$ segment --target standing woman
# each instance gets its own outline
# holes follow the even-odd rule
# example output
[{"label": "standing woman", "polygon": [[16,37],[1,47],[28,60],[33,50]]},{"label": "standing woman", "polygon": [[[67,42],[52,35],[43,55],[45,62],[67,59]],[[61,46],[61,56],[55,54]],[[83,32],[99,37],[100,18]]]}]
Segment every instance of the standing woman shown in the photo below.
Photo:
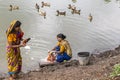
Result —
[{"label": "standing woman", "polygon": [[8,68],[8,73],[10,76],[10,78],[8,79],[12,80],[16,78],[18,73],[21,71],[22,64],[22,60],[20,52],[20,47],[23,47],[27,45],[25,44],[21,44],[21,42],[23,39],[22,38],[24,34],[21,29],[20,26],[21,26],[21,22],[16,20],[15,20],[12,22],[11,23],[9,27],[6,32],[7,38],[7,54]]}]

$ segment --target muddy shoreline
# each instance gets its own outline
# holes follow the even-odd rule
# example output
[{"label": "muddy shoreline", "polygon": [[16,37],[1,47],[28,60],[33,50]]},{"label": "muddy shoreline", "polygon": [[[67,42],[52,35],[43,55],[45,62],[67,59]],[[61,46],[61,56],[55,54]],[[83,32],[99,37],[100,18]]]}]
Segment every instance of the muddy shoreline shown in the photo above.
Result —
[{"label": "muddy shoreline", "polygon": [[[110,74],[111,71],[112,73],[112,68],[115,64],[120,63],[120,46],[119,46],[113,50],[111,50],[105,51],[99,54],[93,54],[91,55],[89,65],[85,66],[80,66],[79,61],[77,60],[72,60],[68,62],[58,63],[46,65],[43,66],[39,65],[39,69],[32,71],[27,72],[29,73],[22,73],[20,74],[18,79],[15,80],[111,80],[109,79],[108,78]],[[6,80],[6,77],[1,77],[0,80]],[[110,79],[113,80],[118,80],[116,79]]]}]

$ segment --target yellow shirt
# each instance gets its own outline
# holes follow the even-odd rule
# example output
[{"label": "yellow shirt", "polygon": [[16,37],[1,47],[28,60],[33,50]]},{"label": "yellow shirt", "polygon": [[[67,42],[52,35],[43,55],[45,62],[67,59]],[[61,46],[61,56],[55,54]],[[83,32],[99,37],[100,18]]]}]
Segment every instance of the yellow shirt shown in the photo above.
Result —
[{"label": "yellow shirt", "polygon": [[60,47],[60,51],[61,53],[66,52],[71,58],[72,56],[72,51],[70,45],[67,40],[65,40],[61,42],[56,43],[58,44],[56,45]]},{"label": "yellow shirt", "polygon": [[61,47],[60,48],[60,52],[63,53],[65,51],[65,47],[59,42],[58,41],[57,46]]}]

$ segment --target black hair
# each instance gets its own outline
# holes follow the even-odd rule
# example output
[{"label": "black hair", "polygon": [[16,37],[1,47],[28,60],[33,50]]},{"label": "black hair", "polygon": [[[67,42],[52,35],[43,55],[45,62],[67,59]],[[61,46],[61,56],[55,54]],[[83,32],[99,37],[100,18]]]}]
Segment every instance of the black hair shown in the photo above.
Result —
[{"label": "black hair", "polygon": [[15,32],[15,28],[20,27],[22,23],[20,21],[16,21],[16,22],[13,27],[12,31],[9,33],[14,33]]},{"label": "black hair", "polygon": [[16,21],[15,26],[14,24],[14,28],[19,27],[21,26],[21,22],[20,21]]},{"label": "black hair", "polygon": [[62,38],[63,40],[67,38],[66,37],[64,34],[61,33],[57,35],[58,38]]}]

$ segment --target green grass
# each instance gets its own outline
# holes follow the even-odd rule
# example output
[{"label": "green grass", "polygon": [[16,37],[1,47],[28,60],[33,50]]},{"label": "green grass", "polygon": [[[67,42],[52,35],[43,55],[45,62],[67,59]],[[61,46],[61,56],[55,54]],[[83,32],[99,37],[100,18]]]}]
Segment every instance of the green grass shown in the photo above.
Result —
[{"label": "green grass", "polygon": [[115,78],[113,77],[120,76],[120,64],[116,64],[115,66],[114,64],[113,71],[110,75],[110,77]]}]

